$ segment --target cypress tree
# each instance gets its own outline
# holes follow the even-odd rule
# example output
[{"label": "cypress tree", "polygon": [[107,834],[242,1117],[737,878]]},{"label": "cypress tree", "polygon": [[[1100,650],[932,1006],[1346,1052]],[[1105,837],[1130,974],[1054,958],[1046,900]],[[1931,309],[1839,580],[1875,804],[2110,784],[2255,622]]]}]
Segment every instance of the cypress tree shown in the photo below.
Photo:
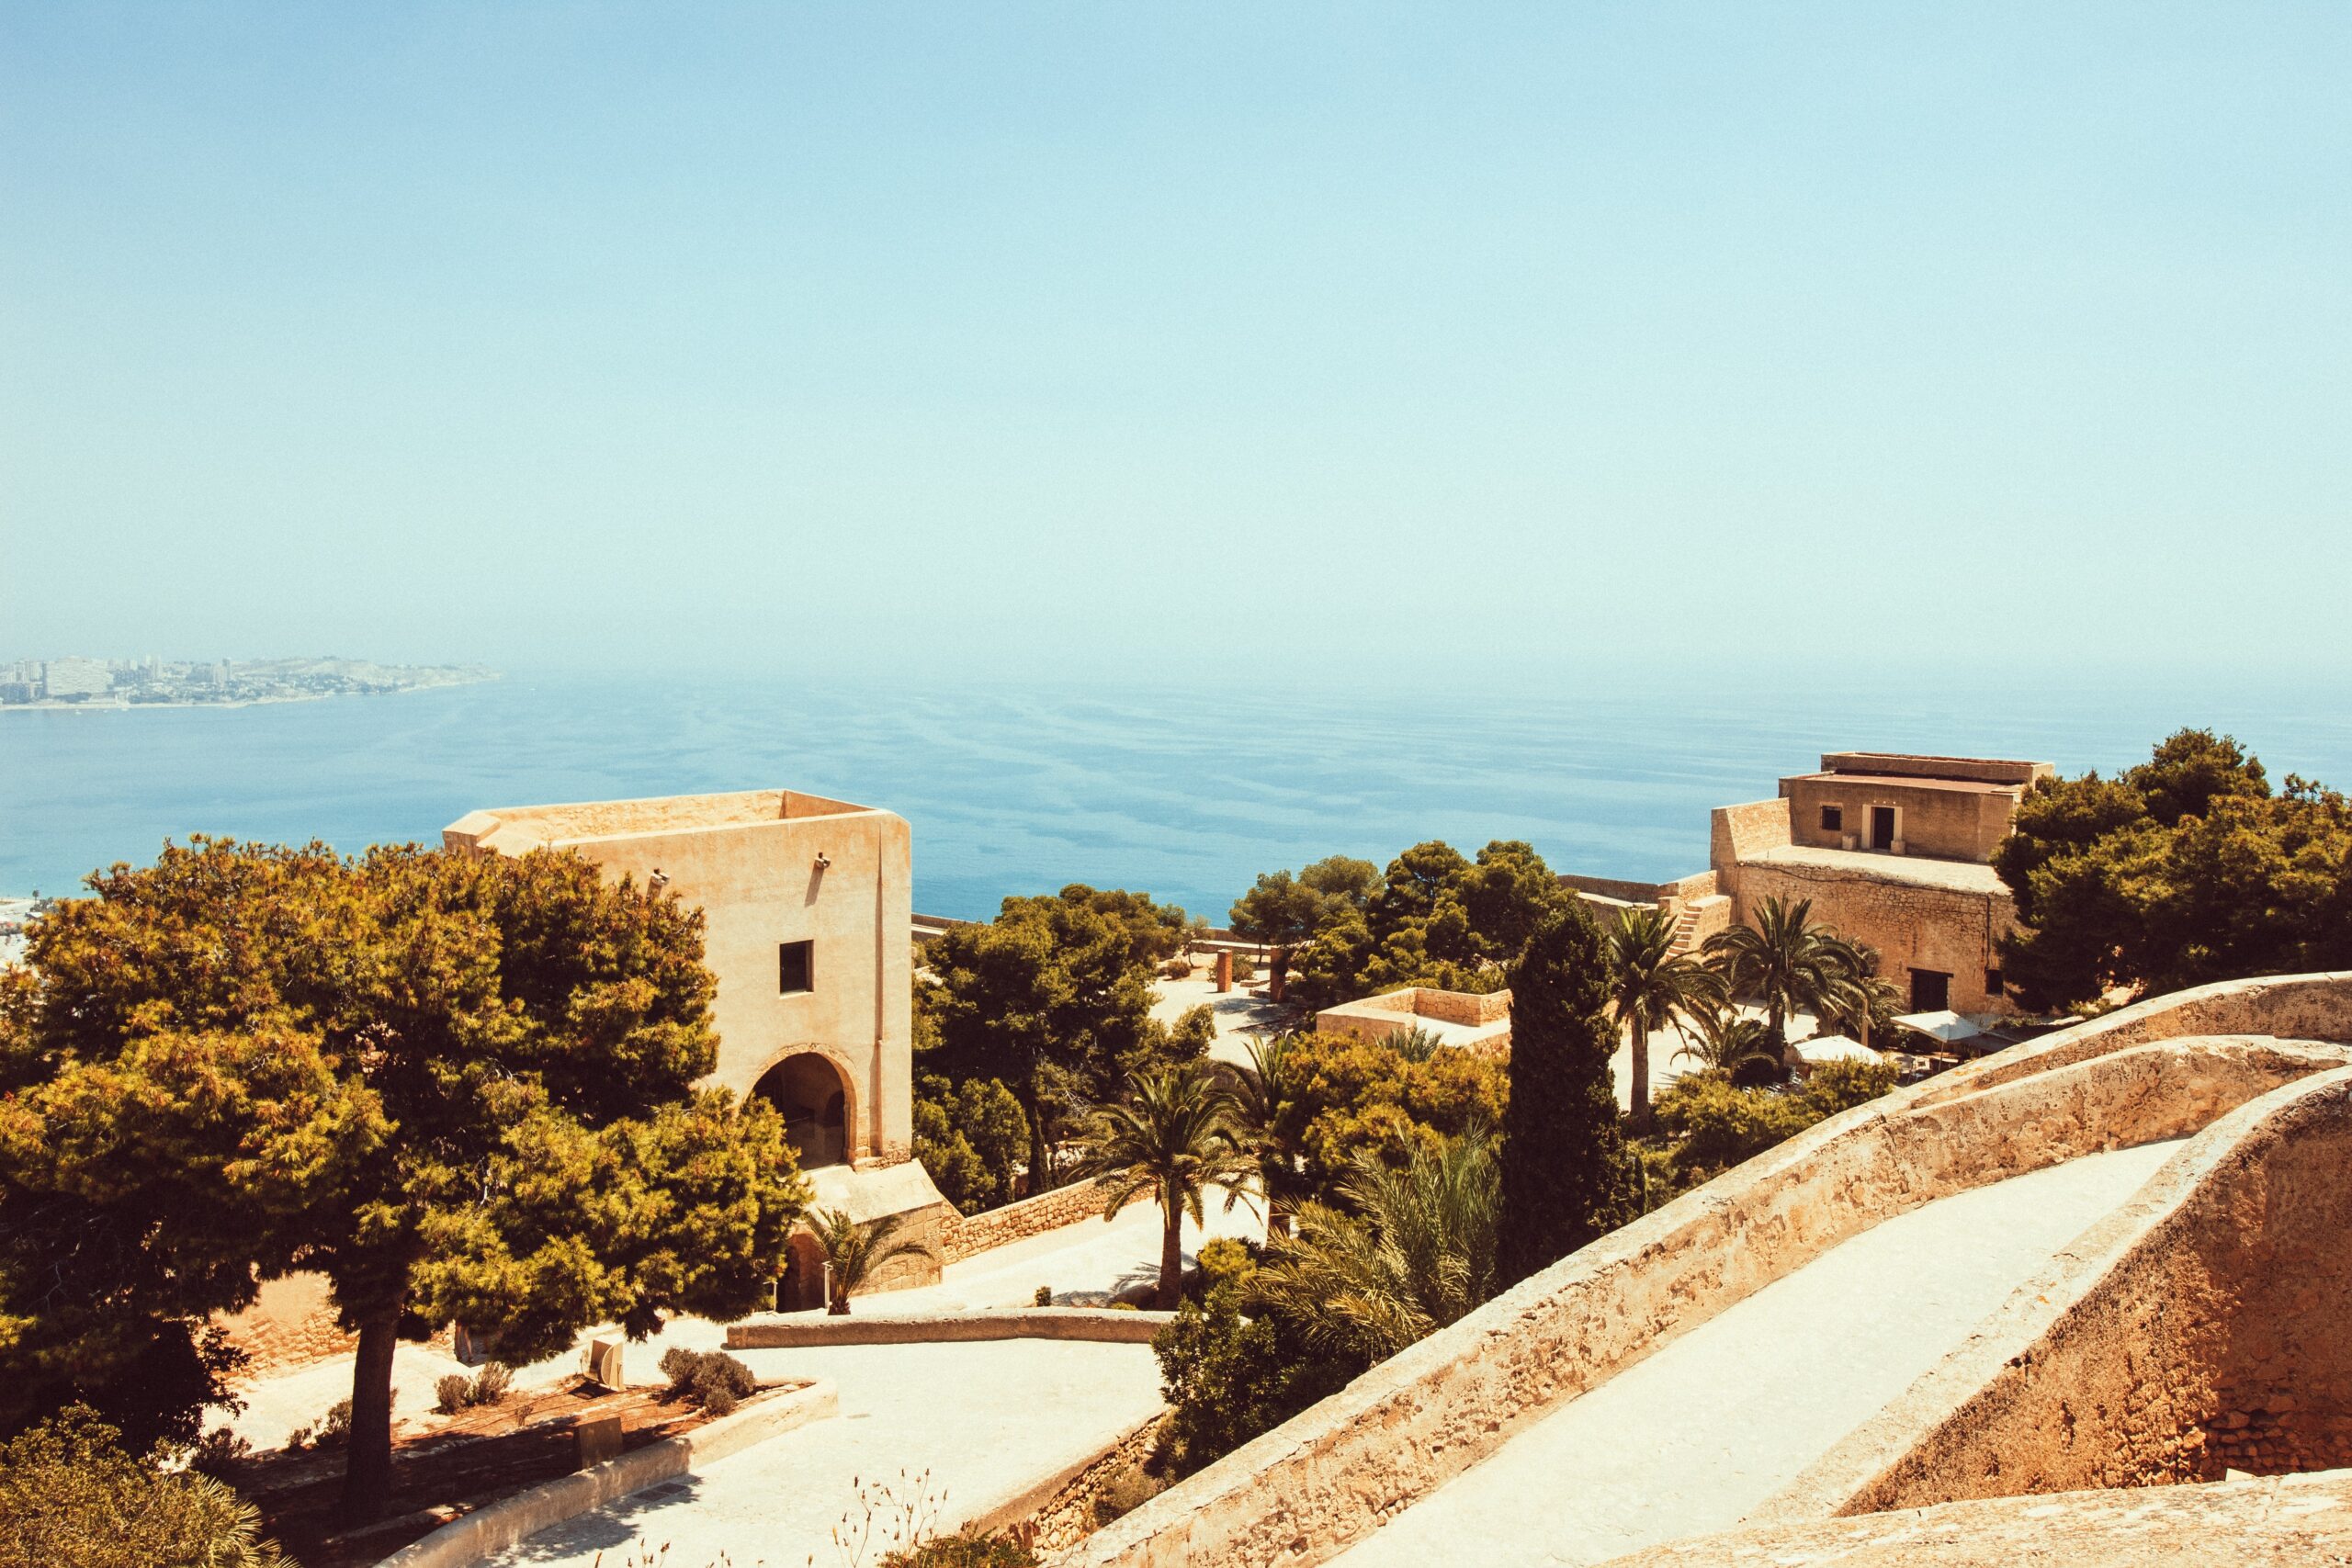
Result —
[{"label": "cypress tree", "polygon": [[1548,914],[1535,928],[1511,974],[1512,1039],[1502,1153],[1498,1270],[1506,1283],[1521,1280],[1632,1217],[1630,1168],[1610,1070],[1616,1032],[1608,1010],[1608,967],[1605,937],[1579,906]]}]

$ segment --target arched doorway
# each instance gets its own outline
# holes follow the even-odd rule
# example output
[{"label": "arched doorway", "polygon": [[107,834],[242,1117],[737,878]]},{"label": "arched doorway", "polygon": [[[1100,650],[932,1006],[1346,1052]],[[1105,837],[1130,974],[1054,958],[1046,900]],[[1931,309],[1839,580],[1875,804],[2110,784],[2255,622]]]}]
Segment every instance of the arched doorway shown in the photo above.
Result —
[{"label": "arched doorway", "polygon": [[785,1311],[820,1309],[827,1306],[824,1251],[814,1235],[804,1230],[795,1232],[787,1241],[786,1271],[778,1288],[778,1306]]},{"label": "arched doorway", "polygon": [[804,1168],[842,1164],[849,1159],[846,1086],[838,1069],[827,1057],[812,1051],[789,1055],[766,1071],[754,1086],[752,1092],[775,1104],[786,1118],[787,1137]]}]

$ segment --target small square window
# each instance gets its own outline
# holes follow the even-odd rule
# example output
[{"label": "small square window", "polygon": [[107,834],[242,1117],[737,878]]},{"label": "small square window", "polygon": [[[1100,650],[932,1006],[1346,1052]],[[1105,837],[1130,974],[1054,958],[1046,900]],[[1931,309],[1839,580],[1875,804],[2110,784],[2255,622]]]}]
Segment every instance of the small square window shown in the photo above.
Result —
[{"label": "small square window", "polygon": [[812,942],[804,941],[779,944],[779,989],[781,994],[789,995],[809,992],[812,988]]},{"label": "small square window", "polygon": [[1987,995],[1996,997],[2004,994],[2005,977],[2002,970],[1997,968],[1987,968],[1984,972],[1984,987]]},{"label": "small square window", "polygon": [[1825,805],[1820,807],[1820,826],[1822,830],[1831,832],[1842,831],[1842,807],[1838,805]]}]

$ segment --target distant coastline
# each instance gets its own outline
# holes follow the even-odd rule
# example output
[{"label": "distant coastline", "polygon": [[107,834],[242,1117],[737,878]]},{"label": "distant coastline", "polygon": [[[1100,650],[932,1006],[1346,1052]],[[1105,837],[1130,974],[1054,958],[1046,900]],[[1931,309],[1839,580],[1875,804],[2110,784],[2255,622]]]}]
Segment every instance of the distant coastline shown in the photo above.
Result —
[{"label": "distant coastline", "polygon": [[0,700],[0,712],[119,712],[150,709],[223,709],[319,701],[343,697],[388,695],[481,684],[502,680],[502,672],[491,670],[442,667],[417,670],[412,674],[396,667],[378,667],[380,675],[328,685],[305,686],[270,682],[274,689],[213,695],[179,690],[132,694],[119,691],[70,697],[39,697],[28,700]]}]

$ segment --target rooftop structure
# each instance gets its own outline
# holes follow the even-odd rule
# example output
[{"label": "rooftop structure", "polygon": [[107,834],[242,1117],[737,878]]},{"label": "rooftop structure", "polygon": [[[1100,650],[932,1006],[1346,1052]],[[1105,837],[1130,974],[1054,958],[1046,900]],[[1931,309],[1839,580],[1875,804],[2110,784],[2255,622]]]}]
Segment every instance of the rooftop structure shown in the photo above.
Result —
[{"label": "rooftop structure", "polygon": [[[544,848],[579,852],[614,877],[667,891],[704,912],[707,964],[718,980],[713,1012],[720,1049],[710,1084],[770,1100],[785,1115],[787,1135],[819,1188],[820,1202],[865,1219],[896,1213],[917,1217],[907,1236],[917,1240],[948,1211],[911,1153],[911,852],[909,824],[890,812],[790,790],[772,790],[475,810],[444,830],[446,844],[519,856]],[[935,1258],[886,1265],[884,1286],[935,1281]],[[797,1237],[787,1288],[813,1291],[820,1263]]]}]

